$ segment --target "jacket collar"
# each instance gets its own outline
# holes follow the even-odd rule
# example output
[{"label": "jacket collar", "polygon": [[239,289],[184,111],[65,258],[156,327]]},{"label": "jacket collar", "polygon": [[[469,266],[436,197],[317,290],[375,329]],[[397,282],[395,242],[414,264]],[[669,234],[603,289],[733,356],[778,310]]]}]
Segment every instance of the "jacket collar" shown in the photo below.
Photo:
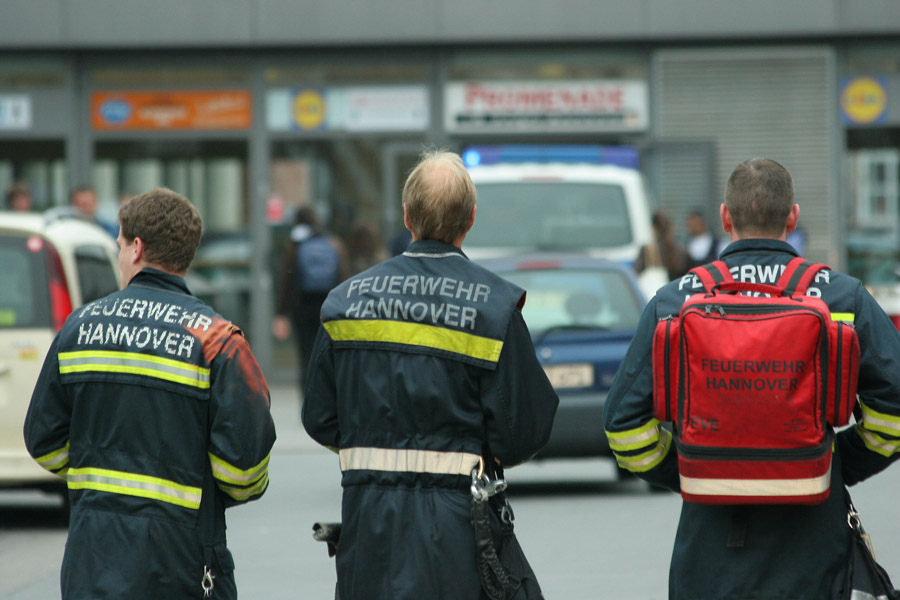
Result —
[{"label": "jacket collar", "polygon": [[191,294],[183,278],[151,267],[145,267],[131,279],[127,286],[137,285],[145,287],[149,287],[158,288],[190,295]]},{"label": "jacket collar", "polygon": [[427,239],[412,242],[403,254],[404,256],[419,257],[426,255],[437,257],[455,254],[468,258],[461,249],[451,244],[439,240]]},{"label": "jacket collar", "polygon": [[793,256],[798,256],[797,251],[787,242],[775,239],[759,238],[746,239],[738,240],[728,245],[721,253],[720,259],[724,259],[735,254],[745,252],[778,252],[787,254]]}]

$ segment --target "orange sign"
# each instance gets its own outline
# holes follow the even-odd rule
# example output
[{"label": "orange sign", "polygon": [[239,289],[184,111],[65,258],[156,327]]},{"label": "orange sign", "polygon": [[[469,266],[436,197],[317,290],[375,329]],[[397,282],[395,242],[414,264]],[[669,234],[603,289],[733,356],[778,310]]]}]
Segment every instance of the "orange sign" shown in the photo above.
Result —
[{"label": "orange sign", "polygon": [[250,92],[240,90],[226,91],[114,92],[94,92],[91,98],[92,127],[96,130],[184,130],[249,129],[252,119],[252,102]]}]

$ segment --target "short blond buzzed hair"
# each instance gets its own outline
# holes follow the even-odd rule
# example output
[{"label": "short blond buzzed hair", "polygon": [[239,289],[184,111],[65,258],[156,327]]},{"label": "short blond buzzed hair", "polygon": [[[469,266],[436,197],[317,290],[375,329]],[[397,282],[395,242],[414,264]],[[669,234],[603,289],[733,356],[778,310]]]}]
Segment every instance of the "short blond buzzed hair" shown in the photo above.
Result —
[{"label": "short blond buzzed hair", "polygon": [[476,192],[475,187],[461,159],[457,154],[443,150],[427,150],[422,153],[420,161],[409,174],[403,189],[402,198],[413,232],[418,239],[434,239],[453,244],[468,231],[473,210],[476,204]]}]

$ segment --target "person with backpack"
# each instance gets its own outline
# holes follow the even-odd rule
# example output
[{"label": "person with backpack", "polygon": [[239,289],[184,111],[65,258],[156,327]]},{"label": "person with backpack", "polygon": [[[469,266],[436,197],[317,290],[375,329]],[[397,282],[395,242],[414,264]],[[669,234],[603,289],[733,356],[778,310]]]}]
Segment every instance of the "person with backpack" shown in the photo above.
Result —
[{"label": "person with backpack", "polygon": [[[790,173],[771,159],[752,159],[739,164],[730,175],[720,210],[721,224],[733,241],[717,260],[665,285],[649,303],[608,396],[603,418],[606,435],[619,465],[647,481],[681,493],[684,499],[670,565],[668,598],[712,600],[737,598],[811,600],[850,598],[862,569],[853,530],[848,525],[849,487],[883,470],[900,456],[900,334],[859,280],[800,258],[786,236],[797,228],[799,214]],[[835,432],[854,412],[857,424]]]},{"label": "person with backpack", "polygon": [[301,388],[320,322],[319,311],[329,292],[346,278],[348,270],[346,250],[340,241],[326,234],[320,226],[314,207],[306,205],[299,208],[295,215],[294,224],[282,259],[281,284],[277,299],[276,316],[273,325],[273,333],[277,339],[286,340],[293,328],[299,360],[299,372]]}]

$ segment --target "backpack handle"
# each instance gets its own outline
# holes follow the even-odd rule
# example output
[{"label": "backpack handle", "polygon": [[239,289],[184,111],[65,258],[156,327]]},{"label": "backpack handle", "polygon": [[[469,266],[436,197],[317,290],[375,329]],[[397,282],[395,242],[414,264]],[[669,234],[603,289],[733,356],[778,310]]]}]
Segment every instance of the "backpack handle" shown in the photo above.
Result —
[{"label": "backpack handle", "polygon": [[733,281],[731,282],[724,282],[715,286],[712,290],[714,293],[717,291],[725,293],[732,292],[756,292],[768,294],[774,297],[783,296],[789,296],[787,291],[775,285],[758,283],[746,283]]},{"label": "backpack handle", "polygon": [[702,283],[706,293],[712,294],[718,291],[725,292],[755,291],[770,294],[774,296],[785,296],[804,295],[817,274],[823,269],[830,269],[826,264],[810,262],[801,257],[796,257],[787,263],[784,271],[775,285],[735,281],[727,265],[721,260],[691,269],[690,273],[696,275]]}]

